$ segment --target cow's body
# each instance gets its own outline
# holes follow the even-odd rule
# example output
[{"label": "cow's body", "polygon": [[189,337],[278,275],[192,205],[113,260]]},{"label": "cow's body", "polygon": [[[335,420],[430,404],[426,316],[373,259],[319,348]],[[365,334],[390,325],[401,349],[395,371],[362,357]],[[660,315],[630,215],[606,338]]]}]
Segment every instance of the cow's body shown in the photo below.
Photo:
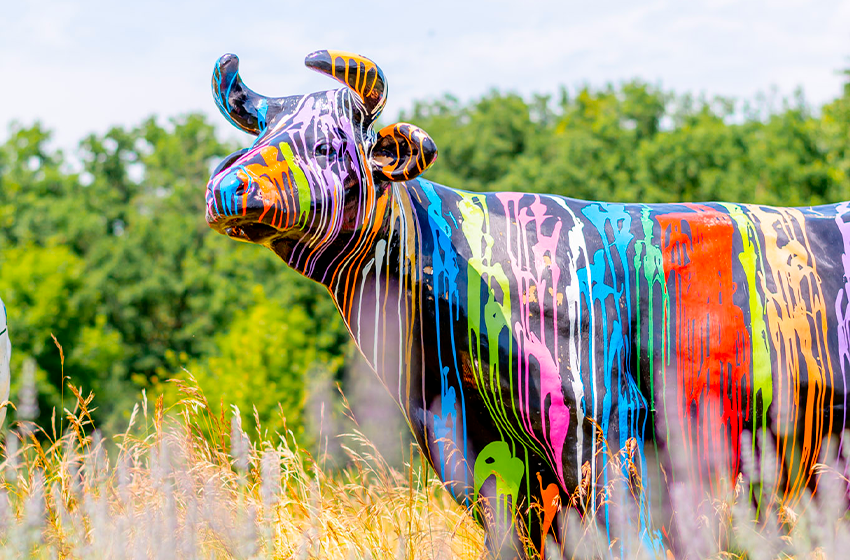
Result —
[{"label": "cow's body", "polygon": [[[667,463],[666,481],[687,480],[711,496],[727,490],[739,469],[742,431],[768,431],[779,457],[771,467],[786,503],[793,504],[813,482],[811,468],[845,426],[845,370],[850,364],[850,215],[848,203],[802,210],[731,204],[622,205],[518,193],[472,194],[414,179],[435,157],[426,134],[407,124],[373,134],[369,125],[383,102],[383,77],[367,58],[321,51],[307,59],[310,65],[348,84],[350,88],[300,97],[261,99],[237,81],[234,59],[222,58],[213,82],[218,102],[230,119],[260,137],[252,148],[233,155],[212,176],[207,194],[209,224],[224,234],[268,246],[292,267],[328,287],[361,351],[402,407],[416,437],[434,467],[460,501],[481,503],[485,525],[499,537],[523,527],[536,545],[553,529],[560,505],[575,504],[594,509],[604,501],[612,458],[621,460],[626,478],[640,475],[635,507],[643,543],[658,550],[661,533],[650,517],[649,450],[675,449],[684,460]],[[599,512],[608,523],[607,505]]]},{"label": "cow's body", "polygon": [[[469,194],[420,180],[396,185],[393,195],[409,222],[376,241],[382,245],[408,248],[392,253],[377,248],[364,260],[352,290],[325,278],[362,352],[405,406],[413,430],[443,480],[454,482],[456,495],[475,497],[488,476],[499,504],[550,504],[555,489],[565,505],[582,481],[582,465],[589,465],[591,480],[603,481],[606,456],[598,441],[600,434],[614,455],[636,439],[635,462],[646,478],[645,442],[681,449],[691,469],[670,475],[701,486],[709,496],[724,493],[740,467],[740,434],[772,427],[781,464],[773,465],[786,503],[794,503],[811,483],[812,466],[826,450],[825,435],[845,428],[845,374],[849,352],[850,269],[850,225],[848,204],[796,209],[727,204],[622,205],[518,193]],[[399,267],[399,254],[416,255]]]}]

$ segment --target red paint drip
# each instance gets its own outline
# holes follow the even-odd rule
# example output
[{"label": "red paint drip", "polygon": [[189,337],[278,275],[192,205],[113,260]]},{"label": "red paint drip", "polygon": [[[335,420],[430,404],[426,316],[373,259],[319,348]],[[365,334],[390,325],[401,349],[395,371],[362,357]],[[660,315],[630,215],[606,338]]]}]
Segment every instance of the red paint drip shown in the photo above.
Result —
[{"label": "red paint drip", "polygon": [[[724,475],[729,481],[739,467],[739,444],[744,422],[749,416],[751,392],[751,341],[741,308],[734,304],[735,285],[732,264],[735,229],[729,216],[702,205],[686,205],[696,212],[664,214],[657,217],[662,230],[663,266],[675,312],[675,408],[667,401],[667,423],[677,422],[681,430],[681,439],[689,459],[688,468],[692,481],[702,484],[708,479],[713,496],[723,489],[716,486]],[[665,374],[666,386],[670,387],[670,379]]]}]

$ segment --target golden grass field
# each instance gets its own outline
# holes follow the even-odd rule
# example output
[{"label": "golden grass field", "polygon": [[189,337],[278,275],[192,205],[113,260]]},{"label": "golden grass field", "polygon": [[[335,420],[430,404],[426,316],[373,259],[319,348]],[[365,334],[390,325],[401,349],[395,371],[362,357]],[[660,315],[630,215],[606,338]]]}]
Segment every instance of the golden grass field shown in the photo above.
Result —
[{"label": "golden grass field", "polygon": [[[128,432],[106,443],[90,420],[95,398],[69,385],[75,405],[44,428],[20,421],[5,437],[0,495],[0,558],[267,558],[412,559],[489,558],[482,531],[471,512],[457,505],[413,447],[403,470],[392,469],[372,445],[356,432],[342,439],[349,461],[344,469],[331,469],[298,446],[290,435],[278,434],[264,441],[250,442],[236,413],[215,415],[197,385],[179,383],[183,399],[170,410],[164,410],[162,398],[150,403],[144,396],[132,411]],[[690,558],[850,558],[850,535],[844,498],[848,481],[841,476],[822,476],[818,499],[797,512],[774,503],[758,523],[742,477],[727,500],[700,501],[684,487],[673,488],[674,521],[688,538],[677,555]],[[646,550],[632,546],[624,554],[621,542],[638,542],[629,532],[627,514],[610,540],[594,521],[570,512],[561,544],[548,543],[545,558],[653,558]],[[660,557],[668,559],[674,555],[666,550]],[[769,492],[770,480],[761,480]]]}]

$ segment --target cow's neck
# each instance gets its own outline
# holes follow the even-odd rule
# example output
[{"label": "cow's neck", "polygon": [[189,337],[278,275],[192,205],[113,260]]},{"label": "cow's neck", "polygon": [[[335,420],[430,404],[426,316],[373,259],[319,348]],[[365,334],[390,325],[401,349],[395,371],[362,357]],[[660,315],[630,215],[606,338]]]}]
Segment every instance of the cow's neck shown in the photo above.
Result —
[{"label": "cow's neck", "polygon": [[275,251],[296,270],[328,288],[351,334],[365,358],[379,376],[393,396],[403,402],[399,389],[410,380],[411,354],[418,343],[413,342],[418,315],[418,280],[420,273],[418,229],[408,192],[403,184],[397,183],[382,191],[375,203],[373,216],[362,228],[338,236],[332,243],[321,249],[321,256],[312,260],[305,257],[311,251],[316,254],[316,246],[309,249],[298,243],[276,246]]}]

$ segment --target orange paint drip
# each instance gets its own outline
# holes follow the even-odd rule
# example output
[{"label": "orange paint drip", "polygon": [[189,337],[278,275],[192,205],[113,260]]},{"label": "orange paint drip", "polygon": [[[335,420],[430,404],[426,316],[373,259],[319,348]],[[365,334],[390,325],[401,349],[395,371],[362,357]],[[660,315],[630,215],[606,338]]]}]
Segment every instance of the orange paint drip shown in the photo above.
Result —
[{"label": "orange paint drip", "polygon": [[369,90],[365,95],[367,96],[371,96],[374,91],[375,86],[377,83],[378,75],[376,70],[367,68],[367,76],[370,71],[372,71],[373,75],[372,82],[369,86]]},{"label": "orange paint drip", "polygon": [[[368,231],[362,245],[358,245],[358,250],[353,265],[347,270],[346,277],[345,293],[350,296],[354,293],[353,284],[359,277],[364,262],[371,254],[369,250],[373,245],[375,240],[380,233],[381,223],[380,217],[386,212],[389,196],[386,194],[376,200],[376,217],[372,229]],[[349,297],[346,312],[346,316],[350,318],[352,307],[354,302],[353,298]]]},{"label": "orange paint drip", "polygon": [[[344,82],[362,97],[369,97],[374,91],[374,86],[377,84],[378,74],[377,66],[371,61],[365,58],[340,51],[328,50],[328,54],[331,59],[331,66],[332,76],[336,79]],[[336,69],[336,65],[337,59],[342,59],[345,65],[344,76],[337,76]],[[372,72],[374,76],[372,83],[369,87],[368,93],[366,92],[367,82],[369,72]],[[357,67],[357,73],[352,76],[354,73],[350,66],[353,62]]]},{"label": "orange paint drip", "polygon": [[[761,223],[764,239],[760,280],[765,300],[764,304],[768,333],[776,357],[774,402],[777,437],[777,474],[784,468],[787,476],[783,499],[792,505],[797,502],[812,476],[812,470],[820,455],[824,431],[831,431],[833,420],[832,407],[825,406],[828,391],[830,403],[833,396],[832,365],[826,342],[827,320],[823,291],[805,228],[805,218],[799,210],[789,209],[748,207],[749,212]],[[807,402],[805,414],[801,416],[798,402]],[[807,372],[807,387],[802,386],[801,371]]]},{"label": "orange paint drip", "polygon": [[304,267],[307,268],[315,253],[323,248],[328,241],[336,232],[335,224],[337,220],[337,214],[342,205],[340,189],[334,188],[332,191],[332,200],[331,204],[332,212],[330,219],[332,226],[327,228],[327,230],[319,241],[319,242],[315,244],[310,252],[307,256],[304,262]]},{"label": "orange paint drip", "polygon": [[548,534],[556,515],[560,508],[560,493],[557,485],[551,482],[544,490],[542,478],[538,471],[537,476],[540,488],[543,513],[544,517],[541,526],[541,539],[539,551],[543,552],[545,548],[546,537]]},{"label": "orange paint drip", "polygon": [[[289,169],[288,163],[284,160],[278,160],[279,152],[276,147],[270,145],[262,148],[259,152],[265,164],[258,163],[245,165],[245,170],[252,178],[263,204],[264,209],[259,219],[261,222],[269,210],[273,211],[273,218],[279,214],[278,227],[282,226],[284,210],[284,198],[282,194],[282,186],[289,183],[288,177]],[[286,203],[287,215],[291,214]]]},{"label": "orange paint drip", "polygon": [[[387,204],[389,191],[372,203],[376,195],[372,177],[368,172],[364,172],[366,195],[366,208],[375,208],[373,215],[365,219],[366,224],[372,219],[373,226],[371,230],[361,229],[355,246],[346,262],[353,263],[345,266],[341,262],[331,275],[335,279],[339,277],[341,267],[344,273],[342,291],[342,299],[339,303],[340,310],[346,318],[350,320],[353,303],[353,284],[358,276],[363,263],[368,254],[366,250],[377,235],[380,228],[380,217],[384,214]],[[366,161],[362,146],[358,148],[362,161]]]}]

